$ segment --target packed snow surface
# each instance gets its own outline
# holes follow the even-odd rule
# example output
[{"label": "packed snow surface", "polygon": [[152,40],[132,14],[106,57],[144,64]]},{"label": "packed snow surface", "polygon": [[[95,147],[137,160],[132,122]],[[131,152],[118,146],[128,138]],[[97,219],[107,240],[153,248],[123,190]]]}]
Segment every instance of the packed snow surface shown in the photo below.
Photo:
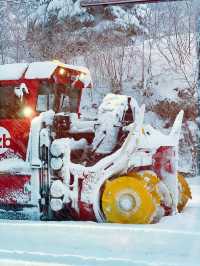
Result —
[{"label": "packed snow surface", "polygon": [[0,233],[1,237],[0,246],[0,266],[44,266],[48,265],[61,266],[83,265],[102,266],[106,265],[119,266],[126,266],[130,265],[137,266],[195,266],[199,265],[200,257],[199,247],[200,239],[200,177],[190,180],[193,197],[188,206],[183,213],[164,218],[159,224],[147,225],[130,225],[108,224],[98,224],[91,222],[36,222],[14,221],[0,220]]}]

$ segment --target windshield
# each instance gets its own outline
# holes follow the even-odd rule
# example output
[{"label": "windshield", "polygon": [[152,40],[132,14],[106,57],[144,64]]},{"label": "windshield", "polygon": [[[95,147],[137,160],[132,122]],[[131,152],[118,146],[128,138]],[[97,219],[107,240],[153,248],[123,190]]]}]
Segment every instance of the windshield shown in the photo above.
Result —
[{"label": "windshield", "polygon": [[76,113],[78,111],[79,101],[81,93],[81,90],[74,88],[73,87],[69,85],[57,84],[53,84],[46,82],[42,82],[40,88],[39,88],[37,104],[36,111],[41,112],[52,109],[57,113],[62,112],[72,112]]},{"label": "windshield", "polygon": [[78,107],[81,91],[80,89],[73,88],[72,86],[68,85],[55,84],[55,95],[56,95],[55,99],[54,110],[57,112],[63,112],[61,111],[75,113],[78,111]]}]

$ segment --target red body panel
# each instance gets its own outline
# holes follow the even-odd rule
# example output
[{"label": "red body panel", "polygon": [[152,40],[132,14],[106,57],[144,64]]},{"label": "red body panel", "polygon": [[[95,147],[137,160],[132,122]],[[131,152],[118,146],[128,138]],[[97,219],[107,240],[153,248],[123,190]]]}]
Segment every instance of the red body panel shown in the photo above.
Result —
[{"label": "red body panel", "polygon": [[9,205],[24,204],[28,204],[31,198],[30,197],[31,195],[29,190],[29,186],[30,176],[20,175],[13,175],[7,176],[3,175],[1,176],[0,177],[0,205],[5,205],[5,204]]},{"label": "red body panel", "polygon": [[[176,154],[174,148],[175,147],[167,146],[163,146],[159,148],[153,157],[153,169],[154,171],[158,176],[161,180],[164,180],[168,174],[173,175],[175,179],[176,178],[177,172],[177,170],[175,166]],[[172,212],[172,208],[167,206],[163,203],[161,203],[161,206],[164,208],[166,216],[171,214]]]},{"label": "red body panel", "polygon": [[21,120],[3,120],[5,121],[0,120],[0,127],[6,128],[10,135],[10,145],[7,146],[8,149],[9,150],[4,153],[0,155],[1,160],[2,159],[7,157],[7,155],[8,151],[10,155],[11,152],[12,154],[22,158],[25,160],[29,133],[30,127],[30,120],[28,119],[23,119]]},{"label": "red body panel", "polygon": [[153,157],[153,169],[159,177],[161,180],[165,178],[166,177],[162,175],[165,173],[175,174],[174,164],[175,160],[175,152],[173,147],[163,146],[159,148]]},{"label": "red body panel", "polygon": [[[14,158],[19,158],[25,160],[30,129],[31,121],[33,117],[37,115],[37,114],[34,110],[32,116],[28,118],[16,119],[0,119],[0,124],[1,132],[5,132],[7,133],[0,136],[0,160],[3,163],[4,160]],[[9,173],[1,173],[0,178],[0,205],[6,205],[27,204],[30,200],[30,193],[27,189],[31,177],[28,175],[15,175],[12,171]],[[15,87],[22,83],[26,84],[29,90],[29,94],[25,97],[25,106],[35,110],[39,82],[34,80],[26,80],[22,79],[17,81],[1,81],[1,86],[11,86]]]}]

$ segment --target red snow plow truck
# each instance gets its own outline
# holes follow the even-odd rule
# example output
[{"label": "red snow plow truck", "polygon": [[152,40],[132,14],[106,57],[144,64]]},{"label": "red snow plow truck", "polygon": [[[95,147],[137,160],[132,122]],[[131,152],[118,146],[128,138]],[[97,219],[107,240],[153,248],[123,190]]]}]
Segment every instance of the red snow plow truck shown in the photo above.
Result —
[{"label": "red snow plow truck", "polygon": [[145,106],[139,107],[134,98],[123,95],[107,94],[98,109],[96,119],[88,120],[81,115],[80,104],[84,100],[83,93],[86,89],[92,90],[92,83],[90,73],[88,69],[60,63],[61,62],[36,62],[28,64],[9,64],[0,66],[0,208],[6,213],[10,211],[16,212],[37,209],[41,219],[50,220],[72,219],[77,220],[88,220],[102,222],[131,223],[153,223],[159,221],[163,216],[174,214],[182,210],[191,196],[190,190],[183,176],[178,173],[178,145],[183,115],[183,110],[178,114],[169,135],[165,135],[143,122]]}]

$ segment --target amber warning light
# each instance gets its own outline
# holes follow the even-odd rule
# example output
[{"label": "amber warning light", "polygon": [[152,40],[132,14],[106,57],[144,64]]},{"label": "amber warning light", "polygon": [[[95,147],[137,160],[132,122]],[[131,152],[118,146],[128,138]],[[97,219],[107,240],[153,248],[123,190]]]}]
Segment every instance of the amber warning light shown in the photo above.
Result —
[{"label": "amber warning light", "polygon": [[109,5],[122,4],[131,3],[136,4],[155,3],[166,2],[170,2],[185,1],[183,0],[82,0],[81,2],[81,6],[84,7],[94,6],[105,5]]}]

